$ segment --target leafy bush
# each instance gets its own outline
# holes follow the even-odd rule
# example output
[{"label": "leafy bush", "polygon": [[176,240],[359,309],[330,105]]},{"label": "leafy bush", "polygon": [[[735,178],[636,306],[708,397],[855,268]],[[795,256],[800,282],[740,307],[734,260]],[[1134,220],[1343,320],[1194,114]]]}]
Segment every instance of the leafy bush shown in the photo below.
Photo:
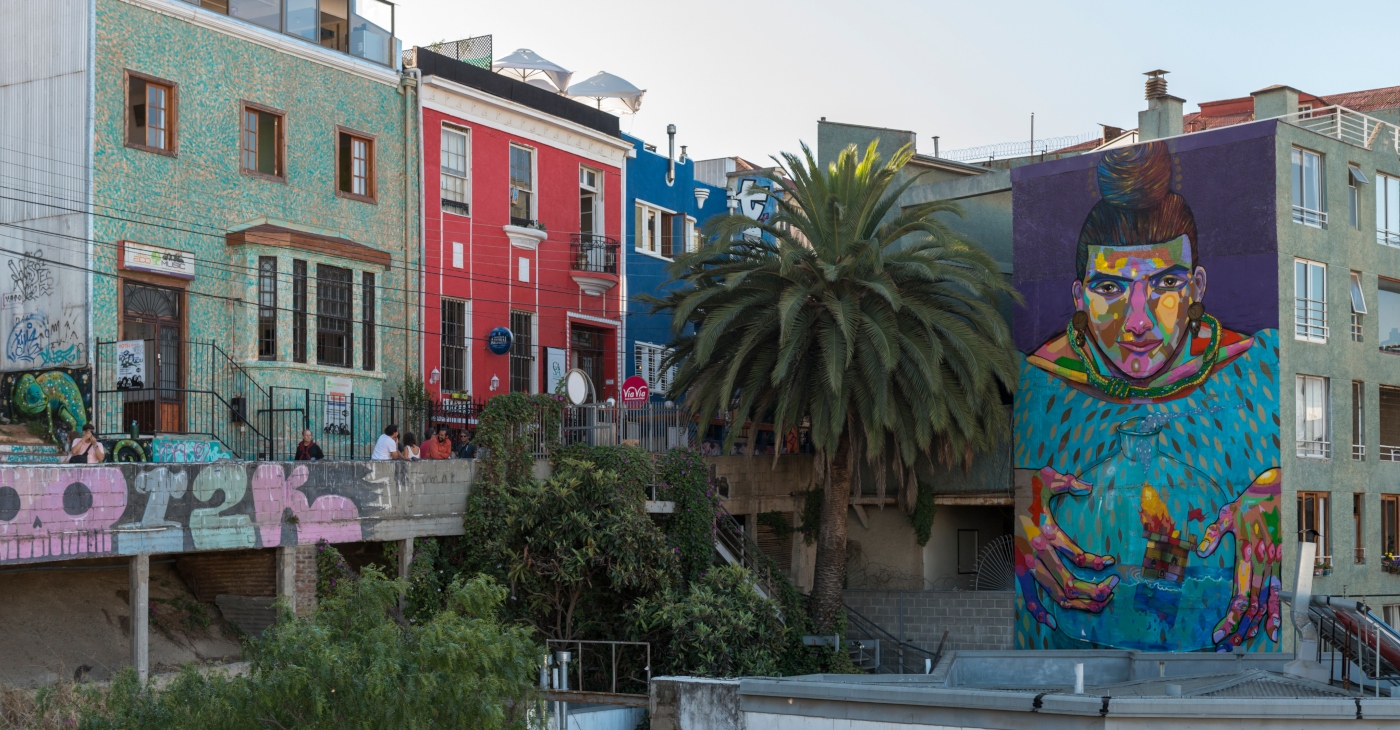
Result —
[{"label": "leafy bush", "polygon": [[662,648],[655,661],[664,673],[714,677],[771,676],[779,673],[788,634],[774,602],[763,597],[754,588],[749,573],[741,567],[729,565],[714,568],[693,581],[686,592],[670,588],[656,597],[639,599],[631,613],[641,633],[656,637]]},{"label": "leafy bush", "polygon": [[707,468],[700,453],[691,450],[673,449],[658,457],[656,464],[657,479],[661,496],[675,502],[675,510],[667,522],[665,532],[680,561],[682,574],[687,583],[696,580],[710,568],[714,551],[716,514],[720,506],[719,500],[708,480]]},{"label": "leafy bush", "polygon": [[341,585],[348,582],[353,582],[356,578],[356,574],[339,551],[322,538],[316,544],[316,551],[317,579],[316,594],[318,600],[328,597]]},{"label": "leafy bush", "polygon": [[247,677],[204,676],[189,666],[163,691],[141,685],[131,669],[124,670],[114,681],[103,705],[85,711],[80,727],[86,730],[117,728],[229,728],[423,728],[454,727],[526,729],[542,650],[532,641],[526,628],[502,626],[496,615],[507,593],[485,576],[451,583],[445,609],[422,624],[412,625],[394,607],[406,583],[385,578],[371,566],[356,581],[340,583],[311,620],[287,616],[249,645],[252,669]]}]

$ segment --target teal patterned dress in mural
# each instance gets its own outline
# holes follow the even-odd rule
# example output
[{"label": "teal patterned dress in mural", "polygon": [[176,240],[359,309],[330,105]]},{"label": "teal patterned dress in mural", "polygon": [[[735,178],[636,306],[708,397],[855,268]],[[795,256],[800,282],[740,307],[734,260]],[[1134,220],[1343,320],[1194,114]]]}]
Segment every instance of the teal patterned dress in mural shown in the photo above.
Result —
[{"label": "teal patterned dress in mural", "polygon": [[[1016,468],[1035,471],[1038,492],[1060,474],[1089,487],[1045,497],[1054,528],[1086,554],[1111,558],[1082,565],[1067,559],[1063,565],[1084,585],[1099,585],[1108,591],[1095,606],[1085,608],[1047,599],[1019,564],[1023,605],[1042,604],[1050,616],[1038,619],[1036,610],[1021,611],[1017,624],[1018,648],[1125,648],[1145,650],[1208,650],[1230,644],[1218,627],[1235,602],[1239,532],[1229,538],[1210,528],[1225,516],[1221,513],[1250,489],[1275,483],[1280,454],[1277,329],[1255,333],[1252,345],[1185,396],[1157,403],[1111,402],[1092,395],[1030,362],[1023,362],[1015,409]],[[1239,630],[1241,648],[1258,651],[1278,648],[1262,628],[1262,608],[1243,607]],[[1261,548],[1264,555],[1278,550],[1272,539]],[[1202,542],[1211,534],[1209,554]]]}]

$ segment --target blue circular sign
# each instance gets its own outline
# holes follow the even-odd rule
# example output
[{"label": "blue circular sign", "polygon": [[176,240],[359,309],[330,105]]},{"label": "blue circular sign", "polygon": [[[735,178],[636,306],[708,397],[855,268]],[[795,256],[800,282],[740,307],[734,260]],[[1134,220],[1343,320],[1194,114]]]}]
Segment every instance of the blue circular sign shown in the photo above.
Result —
[{"label": "blue circular sign", "polygon": [[500,355],[506,354],[510,351],[513,341],[513,334],[507,327],[498,327],[491,330],[487,335],[487,344],[490,351],[495,354]]}]

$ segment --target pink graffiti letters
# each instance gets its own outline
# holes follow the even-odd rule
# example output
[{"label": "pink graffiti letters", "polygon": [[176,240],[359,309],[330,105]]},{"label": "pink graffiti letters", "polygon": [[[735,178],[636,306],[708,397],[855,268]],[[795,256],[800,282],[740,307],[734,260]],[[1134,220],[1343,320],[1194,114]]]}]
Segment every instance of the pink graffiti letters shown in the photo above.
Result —
[{"label": "pink graffiti letters", "polygon": [[332,543],[358,541],[363,539],[358,507],[348,498],[335,495],[324,495],[311,502],[301,488],[308,480],[308,468],[304,465],[294,466],[288,476],[281,464],[265,464],[258,466],[252,477],[255,517],[264,547],[280,546],[282,541],[282,520],[285,510],[289,509],[294,517],[298,544],[311,544],[323,538]]},{"label": "pink graffiti letters", "polygon": [[0,561],[18,561],[69,556],[109,553],[112,549],[111,526],[120,519],[127,505],[127,485],[121,470],[116,467],[17,467],[0,470]]}]

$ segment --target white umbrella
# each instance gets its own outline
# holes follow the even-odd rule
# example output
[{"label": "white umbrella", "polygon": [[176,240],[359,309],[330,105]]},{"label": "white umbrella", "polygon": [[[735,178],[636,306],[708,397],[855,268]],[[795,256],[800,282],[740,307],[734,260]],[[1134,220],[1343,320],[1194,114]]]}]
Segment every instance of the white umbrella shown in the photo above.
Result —
[{"label": "white umbrella", "polygon": [[639,110],[645,90],[639,89],[620,77],[601,71],[595,75],[568,88],[567,95],[576,99],[593,99],[599,109],[604,109],[604,100],[610,101],[610,106],[615,104],[618,108],[608,110],[620,113],[635,113]]},{"label": "white umbrella", "polygon": [[541,76],[546,77],[556,90],[562,91],[568,87],[573,72],[543,58],[529,49],[519,49],[514,52],[493,62],[492,70],[528,83]]}]

